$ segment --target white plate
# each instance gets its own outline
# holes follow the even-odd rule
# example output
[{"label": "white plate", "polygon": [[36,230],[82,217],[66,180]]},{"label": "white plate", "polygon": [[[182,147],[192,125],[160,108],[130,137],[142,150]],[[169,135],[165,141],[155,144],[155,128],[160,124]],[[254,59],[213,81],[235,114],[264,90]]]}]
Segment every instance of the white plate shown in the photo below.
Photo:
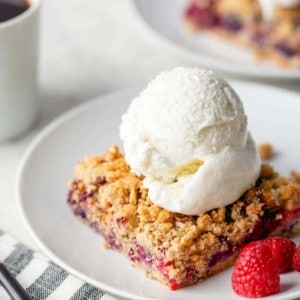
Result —
[{"label": "white plate", "polygon": [[[232,299],[240,299],[233,292],[230,285],[230,269],[194,286],[177,291],[171,291],[166,287],[152,280],[146,278],[142,272],[132,267],[130,261],[123,255],[115,251],[102,248],[102,237],[80,222],[73,215],[66,202],[67,190],[67,183],[72,176],[73,169],[77,161],[89,154],[98,154],[115,144],[121,144],[118,135],[118,127],[121,115],[126,109],[131,99],[137,94],[140,89],[133,89],[98,98],[79,107],[65,114],[49,125],[30,146],[22,162],[18,173],[17,186],[18,206],[27,227],[42,250],[56,263],[82,279],[112,294],[128,299],[148,300],[152,299],[167,300]],[[239,82],[232,83],[244,101],[245,107],[249,117],[250,129],[258,142],[271,141],[275,146],[277,154],[274,164],[278,170],[286,174],[292,169],[300,169],[300,143],[299,139],[300,117],[300,103],[298,95],[267,86],[255,85]],[[292,299],[300,295],[300,274],[290,273],[282,276],[283,292],[269,299]]]},{"label": "white plate", "polygon": [[226,41],[221,40],[204,33],[200,33],[195,35],[187,33],[183,25],[183,12],[189,1],[187,0],[166,0],[162,1],[152,0],[132,0],[136,12],[142,22],[149,30],[153,34],[161,41],[168,45],[170,50],[174,52],[190,62],[210,68],[213,68],[220,71],[256,77],[273,78],[300,78],[300,70],[284,69],[277,68],[269,62],[264,62],[256,66],[250,51],[235,46]]}]

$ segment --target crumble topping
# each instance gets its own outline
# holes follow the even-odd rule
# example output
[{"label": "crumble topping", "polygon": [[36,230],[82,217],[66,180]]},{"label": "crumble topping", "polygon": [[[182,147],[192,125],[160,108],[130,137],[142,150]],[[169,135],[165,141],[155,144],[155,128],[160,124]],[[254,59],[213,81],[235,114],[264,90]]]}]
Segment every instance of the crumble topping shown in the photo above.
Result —
[{"label": "crumble topping", "polygon": [[[75,172],[75,179],[69,183],[69,204],[73,207],[74,213],[87,220],[92,226],[106,237],[106,246],[118,249],[128,254],[132,261],[144,268],[148,266],[149,275],[169,285],[172,280],[187,285],[205,278],[211,274],[209,269],[210,265],[214,266],[218,261],[219,257],[235,252],[241,243],[246,243],[250,235],[255,233],[256,225],[261,223],[265,218],[274,222],[280,222],[283,210],[290,211],[300,204],[300,197],[299,174],[293,173],[293,180],[279,177],[270,166],[263,164],[260,177],[255,187],[250,188],[241,198],[231,205],[212,210],[200,216],[189,216],[168,211],[152,203],[148,196],[147,190],[142,184],[142,178],[130,172],[130,168],[126,163],[123,155],[116,146],[111,148],[102,156],[89,157],[78,163]],[[144,260],[144,267],[140,261],[141,256]],[[261,238],[262,233],[258,233],[257,238]],[[279,224],[272,223],[275,229]]]}]

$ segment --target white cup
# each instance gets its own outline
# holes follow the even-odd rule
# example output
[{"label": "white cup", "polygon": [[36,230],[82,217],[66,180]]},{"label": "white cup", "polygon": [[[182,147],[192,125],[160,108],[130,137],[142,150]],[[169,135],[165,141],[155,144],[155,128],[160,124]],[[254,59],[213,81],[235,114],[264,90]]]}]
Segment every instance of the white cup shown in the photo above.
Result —
[{"label": "white cup", "polygon": [[0,23],[0,142],[6,141],[20,135],[30,128],[36,119],[38,110],[37,91],[38,54],[39,42],[39,26],[40,4],[41,0],[30,0],[31,5],[25,12],[7,21]]}]

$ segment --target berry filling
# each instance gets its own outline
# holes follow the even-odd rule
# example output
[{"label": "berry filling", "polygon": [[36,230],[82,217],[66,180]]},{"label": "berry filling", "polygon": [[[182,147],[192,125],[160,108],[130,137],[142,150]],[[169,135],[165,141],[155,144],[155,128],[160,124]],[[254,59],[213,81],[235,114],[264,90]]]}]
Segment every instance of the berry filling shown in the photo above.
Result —
[{"label": "berry filling", "polygon": [[194,22],[197,26],[204,28],[211,28],[218,24],[218,17],[210,6],[202,7],[200,7],[194,4],[193,4],[187,9],[186,13],[186,17],[190,20]]},{"label": "berry filling", "polygon": [[122,250],[122,246],[117,240],[117,238],[114,233],[111,233],[107,235],[103,234],[101,235],[103,235],[105,240],[109,245],[112,248],[120,251]]},{"label": "berry filling", "polygon": [[243,24],[241,20],[238,17],[234,16],[230,16],[221,18],[220,19],[218,26],[221,27],[221,28],[234,33],[234,32],[238,32],[243,29]]},{"label": "berry filling", "polygon": [[285,43],[281,42],[282,43],[278,43],[273,46],[280,54],[286,57],[290,58],[294,56],[299,55],[300,53],[298,52],[290,46]]},{"label": "berry filling", "polygon": [[211,6],[200,7],[194,4],[192,4],[186,11],[186,19],[190,20],[200,28],[205,29],[217,28],[221,28],[227,31],[236,32],[240,31],[243,27],[243,22],[238,16],[232,15],[225,16],[221,16],[217,13],[214,10]]}]

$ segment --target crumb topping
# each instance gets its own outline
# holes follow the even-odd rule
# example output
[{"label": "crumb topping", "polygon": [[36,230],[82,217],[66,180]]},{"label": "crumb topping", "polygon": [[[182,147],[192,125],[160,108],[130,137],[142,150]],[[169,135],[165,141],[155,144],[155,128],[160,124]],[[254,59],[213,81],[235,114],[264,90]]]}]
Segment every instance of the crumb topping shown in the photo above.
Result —
[{"label": "crumb topping", "polygon": [[152,252],[151,257],[163,257],[168,269],[168,276],[179,278],[186,275],[184,271],[187,265],[193,265],[198,271],[202,269],[206,275],[208,264],[213,253],[225,252],[242,240],[246,240],[249,232],[253,231],[254,225],[261,220],[262,216],[275,214],[278,221],[281,217],[281,209],[291,210],[296,204],[300,204],[300,198],[299,173],[293,173],[293,180],[279,177],[269,165],[262,165],[261,174],[255,187],[249,189],[241,198],[231,205],[212,210],[200,216],[189,216],[168,211],[152,203],[148,196],[147,190],[142,184],[142,179],[131,172],[117,146],[110,148],[103,156],[89,157],[78,163],[75,172],[75,178],[69,184],[71,196],[71,202],[78,207],[82,206],[83,211],[87,214],[86,218],[102,232],[113,229],[113,232],[117,239],[123,239],[123,247],[129,247],[125,250],[129,253],[133,239],[138,244],[142,245]]}]

